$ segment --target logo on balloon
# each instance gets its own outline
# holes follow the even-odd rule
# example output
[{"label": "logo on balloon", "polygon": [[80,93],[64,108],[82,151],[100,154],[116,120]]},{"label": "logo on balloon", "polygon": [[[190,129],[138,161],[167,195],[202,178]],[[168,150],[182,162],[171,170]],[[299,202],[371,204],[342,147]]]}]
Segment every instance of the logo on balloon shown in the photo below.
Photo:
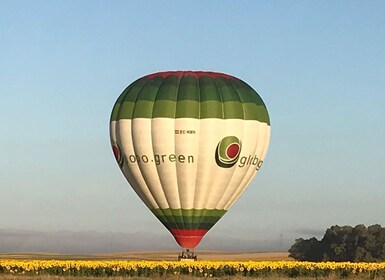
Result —
[{"label": "logo on balloon", "polygon": [[235,165],[238,160],[241,150],[241,142],[237,137],[233,136],[228,136],[224,138],[218,143],[215,153],[215,158],[217,165],[223,168],[229,168]]},{"label": "logo on balloon", "polygon": [[118,144],[117,143],[113,143],[112,145],[112,149],[115,157],[120,168],[122,168],[124,160],[123,161],[123,156],[120,148]]}]

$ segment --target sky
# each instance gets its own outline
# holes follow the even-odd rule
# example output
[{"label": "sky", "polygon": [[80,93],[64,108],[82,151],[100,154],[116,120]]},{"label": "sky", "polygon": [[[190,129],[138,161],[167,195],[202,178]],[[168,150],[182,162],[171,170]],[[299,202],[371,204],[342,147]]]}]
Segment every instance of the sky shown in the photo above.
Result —
[{"label": "sky", "polygon": [[0,229],[43,232],[71,231],[78,232],[89,231],[115,233],[154,233],[172,238],[131,189],[118,168],[111,150],[109,136],[109,119],[113,104],[125,87],[138,78],[150,73],[167,70],[207,70],[227,73],[243,79],[260,94],[267,106],[271,120],[272,132],[269,150],[263,166],[242,197],[206,236],[207,240],[234,238],[255,242],[268,239],[321,237],[330,225],[385,224],[385,127],[383,123],[385,119],[385,1],[202,1],[38,1],[0,0],[0,161]]}]

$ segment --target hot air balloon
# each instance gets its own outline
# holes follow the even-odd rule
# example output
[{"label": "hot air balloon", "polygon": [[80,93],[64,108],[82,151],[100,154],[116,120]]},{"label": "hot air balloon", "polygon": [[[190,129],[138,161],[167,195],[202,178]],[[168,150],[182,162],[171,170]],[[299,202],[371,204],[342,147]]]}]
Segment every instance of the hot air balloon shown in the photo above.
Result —
[{"label": "hot air balloon", "polygon": [[187,249],[194,249],[204,236],[240,197],[262,165],[268,148],[270,133],[270,122],[267,109],[260,96],[248,84],[233,76],[221,73],[198,71],[169,71],[151,74],[138,79],[128,86],[120,95],[113,108],[110,121],[110,135],[113,152],[120,168],[130,185],[143,202],[170,232],[181,247]]}]

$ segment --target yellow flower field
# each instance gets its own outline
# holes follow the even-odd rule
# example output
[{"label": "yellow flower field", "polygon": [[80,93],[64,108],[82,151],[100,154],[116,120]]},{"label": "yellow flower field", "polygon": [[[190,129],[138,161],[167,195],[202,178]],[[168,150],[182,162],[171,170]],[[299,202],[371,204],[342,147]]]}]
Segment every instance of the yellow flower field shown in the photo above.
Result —
[{"label": "yellow flower field", "polygon": [[385,276],[385,263],[361,263],[339,262],[321,262],[317,263],[311,262],[285,261],[255,261],[243,262],[221,261],[198,261],[194,262],[160,261],[144,261],[98,260],[0,260],[0,274],[44,275],[93,276],[142,276],[147,277],[152,276],[175,275],[188,275],[200,277],[215,277],[236,275],[257,277],[272,276],[303,277],[324,277],[334,275],[344,277],[356,275],[364,275],[372,278]]}]

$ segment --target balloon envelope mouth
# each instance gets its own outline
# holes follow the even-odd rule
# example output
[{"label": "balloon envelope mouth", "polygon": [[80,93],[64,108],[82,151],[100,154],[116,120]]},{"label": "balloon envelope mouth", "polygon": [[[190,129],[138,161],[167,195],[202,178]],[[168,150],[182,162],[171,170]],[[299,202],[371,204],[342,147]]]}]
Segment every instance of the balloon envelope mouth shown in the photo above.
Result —
[{"label": "balloon envelope mouth", "polygon": [[192,230],[186,229],[171,229],[170,231],[179,245],[184,248],[189,249],[194,249],[200,242],[202,238],[207,232],[207,230],[201,229],[196,229]]}]

